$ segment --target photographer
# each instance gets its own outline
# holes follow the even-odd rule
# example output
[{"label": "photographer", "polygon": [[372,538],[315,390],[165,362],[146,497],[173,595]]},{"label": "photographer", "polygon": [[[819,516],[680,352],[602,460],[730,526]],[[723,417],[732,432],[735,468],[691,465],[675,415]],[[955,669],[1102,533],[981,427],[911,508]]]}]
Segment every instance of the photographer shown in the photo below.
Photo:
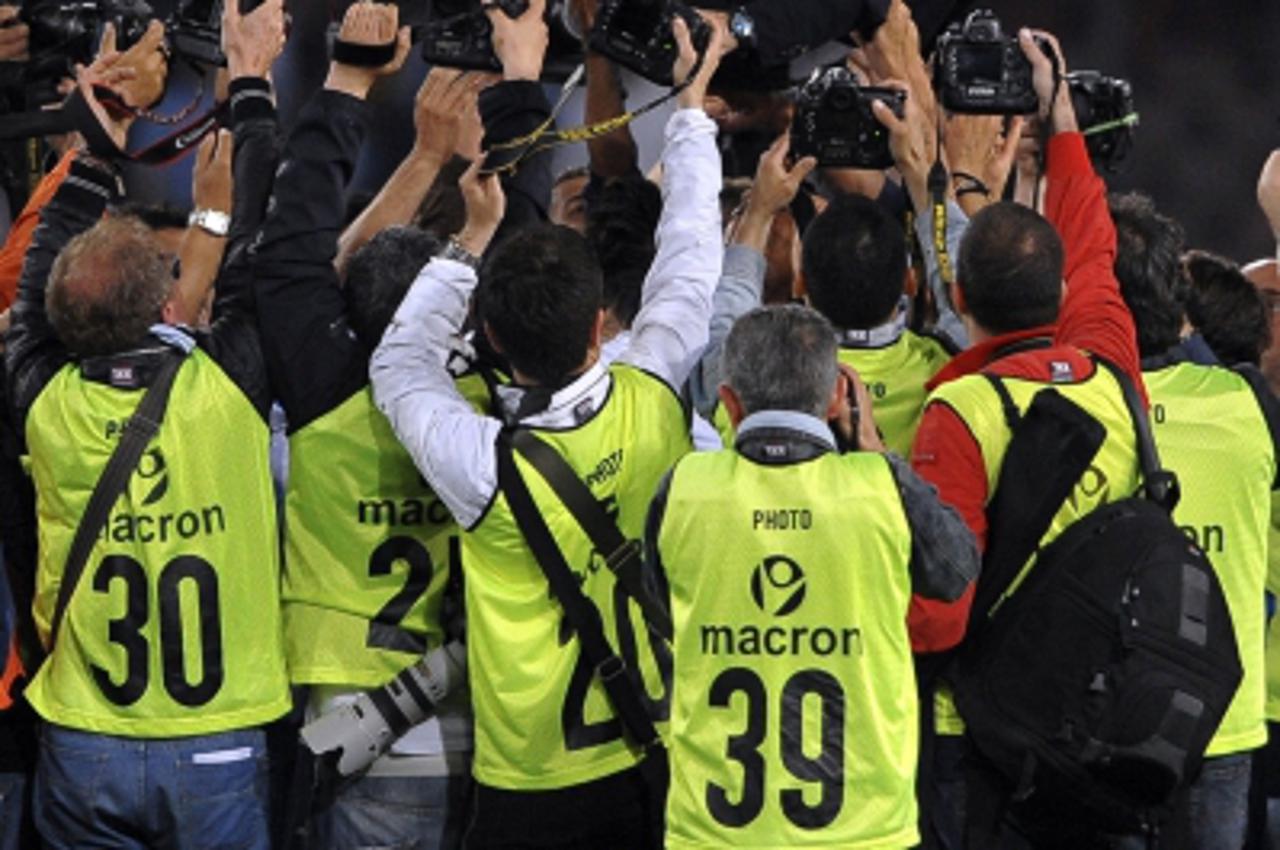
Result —
[{"label": "photographer", "polygon": [[[1261,305],[1238,269],[1202,255],[1192,255],[1184,265],[1182,227],[1156,210],[1149,197],[1134,194],[1111,197],[1110,208],[1119,235],[1115,271],[1136,321],[1144,377],[1153,408],[1153,433],[1162,461],[1177,473],[1182,494],[1173,519],[1207,552],[1226,595],[1245,677],[1208,747],[1200,774],[1188,788],[1183,815],[1189,834],[1183,846],[1191,850],[1225,850],[1244,847],[1253,752],[1267,743],[1264,641],[1268,535],[1273,491],[1280,483],[1277,473],[1280,409],[1257,368],[1259,336],[1266,337]],[[1184,335],[1191,299],[1188,276],[1223,277],[1254,299],[1252,311],[1240,309],[1231,320],[1254,327],[1251,334],[1238,325],[1228,337],[1214,327],[1203,329],[1252,351],[1239,366],[1237,359],[1218,359],[1199,333]],[[1140,850],[1146,841],[1133,837],[1121,846],[1126,850]]]},{"label": "photographer", "polygon": [[[724,383],[718,389],[738,434],[732,450],[688,455],[662,480],[646,528],[646,548],[660,584],[669,588],[674,620],[671,751],[674,781],[667,807],[668,847],[745,846],[795,847],[837,846],[914,847],[918,842],[913,781],[918,737],[914,677],[905,619],[911,593],[944,600],[956,598],[978,572],[978,555],[972,536],[958,515],[879,441],[869,394],[855,372],[837,360],[836,331],[821,315],[807,308],[789,305],[752,311],[737,321],[724,346]],[[791,652],[762,654],[746,663],[733,657],[735,637],[743,655],[752,636],[786,634],[789,627]],[[821,754],[810,755],[797,704],[821,697]],[[827,653],[821,642],[835,623],[846,624],[843,646]],[[751,724],[744,737],[730,731],[737,723],[740,692]],[[821,785],[821,796],[793,789],[800,777]],[[756,723],[781,703],[782,720]],[[858,451],[840,452],[831,429]]]},{"label": "photographer", "polygon": [[[972,347],[956,357],[930,381],[930,393],[912,449],[912,467],[939,490],[942,500],[958,509],[983,547],[988,543],[986,511],[1012,432],[1001,415],[1001,400],[984,373],[1002,376],[1020,410],[1041,387],[1050,384],[1106,427],[1106,439],[1090,473],[1105,478],[1110,487],[1081,489],[1056,512],[1047,540],[1096,507],[1135,490],[1139,473],[1132,420],[1116,380],[1084,352],[1109,359],[1142,389],[1133,319],[1121,298],[1113,269],[1116,236],[1105,207],[1105,187],[1093,171],[1066,87],[1054,85],[1054,65],[1025,29],[1018,42],[1031,64],[1041,120],[1050,122],[1046,218],[1009,202],[990,205],[971,220],[960,247],[957,278],[950,295],[969,332]],[[975,758],[967,792],[966,847],[996,847],[1013,791]],[[945,604],[917,598],[911,608],[913,647],[919,654],[937,652],[954,646],[963,636],[973,597],[972,588],[955,603]],[[1097,838],[1090,825],[1046,820],[1021,824],[1036,833],[1035,847],[1084,847]],[[876,115],[895,132],[905,132],[904,122],[877,104]],[[1048,38],[1060,58],[1057,42]]]},{"label": "photographer", "polygon": [[[78,154],[67,178],[43,213],[23,274],[6,356],[11,394],[24,425],[39,505],[41,544],[34,615],[50,654],[25,693],[46,722],[35,786],[36,822],[48,847],[136,843],[186,848],[217,842],[257,848],[268,847],[265,742],[261,726],[285,713],[289,704],[278,618],[278,553],[267,454],[267,381],[247,292],[243,248],[260,220],[274,162],[275,116],[265,75],[284,43],[280,0],[272,0],[222,32],[232,74],[236,191],[231,225],[229,258],[219,281],[211,330],[195,333],[174,324],[174,263],[145,226],[130,217],[101,217],[120,185],[113,157],[126,143],[131,117],[114,117],[98,102],[93,85],[106,85],[135,107],[153,104],[164,90],[166,62],[154,37],[147,37],[123,56],[111,50],[111,35],[96,63],[80,73],[79,92],[109,143]],[[169,375],[174,382],[156,437],[105,520],[82,563],[86,576],[64,575],[73,538],[123,429],[150,385]],[[58,601],[64,581],[70,593],[63,618]]]},{"label": "photographer", "polygon": [[[285,513],[284,633],[291,683],[309,686],[308,713],[312,718],[351,700],[363,689],[380,686],[445,641],[445,590],[459,579],[457,526],[424,481],[374,403],[369,383],[369,356],[420,268],[439,250],[441,241],[424,232],[401,226],[366,235],[347,261],[344,286],[335,267],[346,189],[374,114],[365,98],[377,80],[398,72],[409,48],[402,36],[394,57],[379,68],[332,61],[325,87],[305,106],[287,141],[268,216],[253,252],[255,306],[273,389],[288,416],[290,467]],[[367,771],[316,802],[311,848],[411,846],[425,850],[460,847],[470,784],[471,735],[465,688],[458,690],[434,716],[417,725]],[[417,209],[413,186],[424,189],[422,176],[451,156],[459,115],[435,121],[474,96],[473,81],[436,69],[427,77],[417,100],[418,147],[358,226],[366,229]],[[343,43],[375,47],[397,40],[397,7],[360,2],[349,7],[338,35]]]},{"label": "photographer", "polygon": [[[719,163],[712,124],[699,107],[719,58],[720,40],[713,37],[699,71],[679,95],[679,108],[668,123],[658,254],[645,281],[643,305],[633,324],[630,347],[607,370],[598,363],[603,312],[600,271],[581,237],[564,227],[528,227],[493,248],[477,284],[475,271],[502,217],[503,199],[498,182],[473,170],[462,180],[468,207],[468,223],[443,254],[424,268],[370,362],[375,398],[428,481],[464,529],[463,554],[468,619],[468,656],[476,730],[474,773],[477,784],[468,847],[658,848],[666,760],[636,749],[568,623],[498,483],[504,429],[536,434],[582,477],[593,471],[593,496],[607,505],[625,537],[638,539],[647,505],[662,471],[690,448],[686,415],[677,395],[692,355],[704,344],[712,288],[719,273]],[[640,623],[641,613],[593,556],[593,547],[545,486],[536,486],[538,505],[565,560],[584,577],[581,588],[633,663],[624,682],[659,721],[665,712],[665,647]],[[512,365],[515,386],[499,388],[500,419],[478,415],[458,392],[445,366],[447,352],[457,345],[473,291],[477,324]],[[537,2],[515,22],[495,17],[495,47],[510,39],[515,56],[503,56],[504,69],[537,77],[543,59],[538,41],[519,38],[526,27],[541,27],[542,4]],[[691,74],[697,58],[682,20],[674,26],[681,53],[673,71],[677,81]]]}]

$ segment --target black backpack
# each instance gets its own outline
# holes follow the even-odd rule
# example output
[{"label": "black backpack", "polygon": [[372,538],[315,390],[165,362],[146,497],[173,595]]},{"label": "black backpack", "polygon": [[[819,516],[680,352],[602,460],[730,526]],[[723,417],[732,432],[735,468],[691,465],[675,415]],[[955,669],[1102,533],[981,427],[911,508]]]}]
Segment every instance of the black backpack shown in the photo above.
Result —
[{"label": "black backpack", "polygon": [[990,541],[970,618],[968,635],[951,673],[957,704],[979,754],[1013,791],[1007,803],[1016,819],[1071,829],[1154,835],[1170,813],[1174,795],[1197,777],[1205,750],[1243,678],[1232,624],[1221,586],[1205,554],[1175,525],[1170,515],[1179,495],[1175,476],[1161,468],[1146,414],[1128,375],[1102,360],[1119,381],[1135,425],[1143,479],[1140,494],[1096,508],[1039,551],[1024,581],[1006,598],[1005,593],[1106,436],[1101,424],[1053,389],[1041,390],[1021,416],[998,377],[988,376],[1000,395],[1013,435],[989,509]]}]

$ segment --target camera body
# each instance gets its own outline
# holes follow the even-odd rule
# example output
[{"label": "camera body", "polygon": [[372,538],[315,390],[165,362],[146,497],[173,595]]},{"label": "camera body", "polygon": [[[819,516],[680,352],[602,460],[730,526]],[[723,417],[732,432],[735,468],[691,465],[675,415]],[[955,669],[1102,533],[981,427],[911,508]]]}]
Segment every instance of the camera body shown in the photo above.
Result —
[{"label": "camera body", "polygon": [[711,30],[706,21],[681,0],[601,0],[589,39],[590,48],[658,85],[673,85],[672,68],[680,52],[672,31],[672,22],[678,16],[684,19],[689,28],[692,44],[701,55],[710,41]]},{"label": "camera body", "polygon": [[[105,26],[110,23],[115,26],[118,49],[124,50],[136,43],[145,33],[150,20],[158,16],[145,0],[38,0],[22,7],[21,18],[30,28],[30,59],[23,68],[19,85],[25,92],[26,109],[34,108],[60,101],[55,85],[64,77],[72,76],[75,63],[88,64],[94,59]],[[220,66],[226,63],[220,44],[222,0],[186,0],[165,20],[166,34],[173,57],[204,66]]]},{"label": "camera body", "polygon": [[[469,70],[501,72],[501,65],[491,45],[492,26],[482,5],[474,0],[436,0],[431,4],[428,22],[418,27],[414,35],[420,41],[423,59],[432,65]],[[529,0],[494,0],[494,5],[510,18],[517,18],[529,9]]]},{"label": "camera body", "polygon": [[1132,151],[1135,125],[1139,122],[1129,81],[1107,76],[1093,69],[1070,72],[1066,78],[1079,125],[1085,136],[1086,144],[1092,159],[1098,167],[1114,171],[1124,162]]},{"label": "camera body", "polygon": [[791,134],[791,153],[796,157],[814,156],[821,167],[873,169],[878,170],[892,166],[894,161],[889,148],[889,133],[872,112],[871,103],[877,100],[884,102],[901,118],[904,113],[906,93],[898,89],[860,86],[851,72],[844,65],[816,70],[798,92]]},{"label": "camera body", "polygon": [[[1032,83],[1032,68],[1016,38],[1003,36],[999,21],[990,10],[980,9],[972,11],[963,23],[953,25],[938,38],[935,79],[941,102],[951,113],[1017,115],[1031,113],[1037,109],[1038,99]],[[1041,41],[1041,48],[1049,52],[1047,45]]]}]

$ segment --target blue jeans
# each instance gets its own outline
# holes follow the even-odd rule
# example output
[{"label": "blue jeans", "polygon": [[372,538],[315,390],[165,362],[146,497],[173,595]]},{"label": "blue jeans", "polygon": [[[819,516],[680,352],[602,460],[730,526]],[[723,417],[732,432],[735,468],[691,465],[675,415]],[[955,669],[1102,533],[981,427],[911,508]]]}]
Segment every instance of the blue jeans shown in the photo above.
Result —
[{"label": "blue jeans", "polygon": [[25,814],[25,802],[28,791],[26,775],[21,773],[0,773],[0,850],[23,850],[23,825]]},{"label": "blue jeans", "polygon": [[137,850],[160,847],[176,850],[269,850],[267,803],[267,765],[264,733],[258,729],[174,739],[130,739],[48,725],[43,730],[33,798],[37,826],[49,850],[77,848],[111,848]]},{"label": "blue jeans", "polygon": [[[1251,777],[1251,753],[1241,753],[1205,759],[1199,778],[1188,788],[1189,832],[1188,850],[1240,850],[1244,846],[1248,819],[1248,800]],[[1115,841],[1116,850],[1146,850],[1146,839],[1139,837],[1126,837]]]},{"label": "blue jeans", "polygon": [[316,816],[313,850],[374,850],[456,850],[460,847],[472,780],[468,774],[447,777],[383,776],[366,776],[343,788],[334,801]]}]

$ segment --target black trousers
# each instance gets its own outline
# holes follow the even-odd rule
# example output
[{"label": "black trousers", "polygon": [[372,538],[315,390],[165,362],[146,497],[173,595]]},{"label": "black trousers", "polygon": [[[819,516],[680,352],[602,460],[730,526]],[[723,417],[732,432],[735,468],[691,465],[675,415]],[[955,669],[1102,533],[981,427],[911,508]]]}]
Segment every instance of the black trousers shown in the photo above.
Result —
[{"label": "black trousers", "polygon": [[589,783],[547,791],[513,791],[476,784],[470,823],[463,843],[467,850],[635,850],[661,850],[668,778],[666,752],[659,752],[634,768]]}]

